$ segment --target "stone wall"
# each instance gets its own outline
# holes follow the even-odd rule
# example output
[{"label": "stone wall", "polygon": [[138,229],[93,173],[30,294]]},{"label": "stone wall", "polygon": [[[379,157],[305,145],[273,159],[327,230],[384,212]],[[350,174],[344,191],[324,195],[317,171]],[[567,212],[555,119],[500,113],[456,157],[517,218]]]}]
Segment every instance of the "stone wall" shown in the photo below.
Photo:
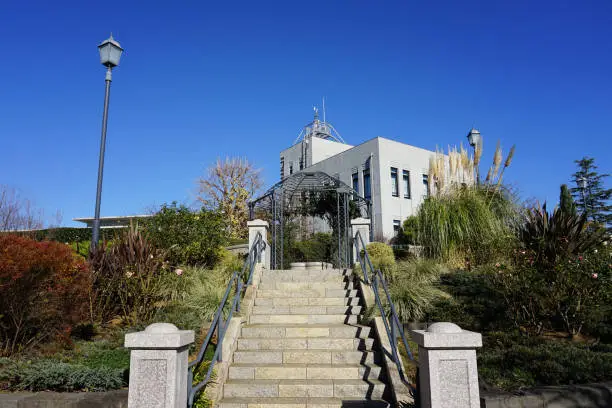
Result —
[{"label": "stone wall", "polygon": [[531,390],[523,395],[501,394],[486,392],[482,392],[481,399],[481,408],[572,408],[576,407],[587,408],[607,408],[612,407],[612,382],[605,383],[569,386],[542,387]]}]

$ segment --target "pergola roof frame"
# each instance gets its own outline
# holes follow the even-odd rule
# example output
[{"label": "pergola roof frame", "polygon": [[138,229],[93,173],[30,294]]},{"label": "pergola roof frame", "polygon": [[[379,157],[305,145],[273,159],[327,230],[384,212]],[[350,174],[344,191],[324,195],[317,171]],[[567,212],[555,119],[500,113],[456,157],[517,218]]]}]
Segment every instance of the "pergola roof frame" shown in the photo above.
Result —
[{"label": "pergola roof frame", "polygon": [[273,185],[262,195],[249,203],[250,219],[254,218],[256,209],[261,210],[270,215],[272,265],[274,269],[283,268],[284,225],[287,219],[291,218],[292,210],[306,204],[313,197],[327,192],[334,193],[337,210],[330,221],[338,242],[337,258],[337,267],[350,267],[352,255],[351,244],[352,239],[350,230],[351,204],[357,207],[360,216],[372,219],[371,214],[371,202],[363,197],[355,190],[340,180],[321,171],[301,171],[285,178]]}]

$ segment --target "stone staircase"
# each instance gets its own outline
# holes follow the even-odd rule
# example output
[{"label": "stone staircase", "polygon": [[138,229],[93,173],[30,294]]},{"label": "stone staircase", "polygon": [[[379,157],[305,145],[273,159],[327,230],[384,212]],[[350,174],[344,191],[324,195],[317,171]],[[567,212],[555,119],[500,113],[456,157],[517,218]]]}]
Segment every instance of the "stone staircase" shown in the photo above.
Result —
[{"label": "stone staircase", "polygon": [[389,407],[389,389],[385,382],[385,370],[380,366],[381,356],[374,346],[374,340],[369,327],[358,324],[358,318],[362,311],[360,295],[354,287],[348,270],[325,269],[321,270],[277,270],[264,271],[249,321],[242,328],[229,370],[228,378],[223,387],[223,397],[219,403],[219,408],[316,408],[365,407]]}]

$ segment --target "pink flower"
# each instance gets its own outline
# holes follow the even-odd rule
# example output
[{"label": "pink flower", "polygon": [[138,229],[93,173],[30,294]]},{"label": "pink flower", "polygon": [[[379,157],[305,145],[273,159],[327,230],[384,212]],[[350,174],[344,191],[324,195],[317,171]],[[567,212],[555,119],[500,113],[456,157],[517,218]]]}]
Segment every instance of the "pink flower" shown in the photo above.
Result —
[{"label": "pink flower", "polygon": [[500,263],[496,263],[495,266],[495,267],[499,268],[501,266]]},{"label": "pink flower", "polygon": [[580,255],[578,258],[579,261],[582,261],[583,259],[582,255],[581,257]]},{"label": "pink flower", "polygon": [[179,276],[183,274],[183,270],[182,269],[178,269],[178,267],[175,271],[175,273]]},{"label": "pink flower", "polygon": [[596,273],[594,273],[590,276],[594,279],[597,279],[598,278],[598,274]]}]

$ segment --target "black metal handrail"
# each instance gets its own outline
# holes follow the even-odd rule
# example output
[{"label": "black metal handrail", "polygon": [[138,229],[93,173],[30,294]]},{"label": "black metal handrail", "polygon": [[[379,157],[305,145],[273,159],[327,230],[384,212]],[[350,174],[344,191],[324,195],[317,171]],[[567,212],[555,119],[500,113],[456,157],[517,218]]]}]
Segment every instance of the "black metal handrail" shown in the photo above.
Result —
[{"label": "black metal handrail", "polygon": [[[252,284],[253,274],[256,263],[261,262],[261,255],[266,246],[266,244],[262,237],[261,233],[257,233],[256,237],[240,272],[236,271],[233,273],[228,284],[223,297],[216,311],[209,329],[202,345],[195,360],[188,364],[188,408],[192,407],[196,396],[210,382],[215,363],[222,360],[222,343],[230,321],[235,313],[240,311],[240,304],[244,290],[247,286]],[[216,329],[217,333],[217,345],[213,357],[207,370],[205,378],[201,381],[194,385],[193,383],[194,375],[204,362],[204,356],[206,351],[211,344],[212,337]],[[233,288],[235,289],[234,295],[232,299],[228,314],[226,319],[223,318],[223,313]]]},{"label": "black metal handrail", "polygon": [[[380,312],[390,344],[391,348],[393,362],[395,363],[401,380],[405,384],[416,394],[416,391],[412,384],[406,379],[398,352],[398,332],[410,360],[415,361],[409,346],[401,323],[397,314],[396,309],[391,297],[386,279],[380,270],[374,268],[360,232],[358,230],[354,239],[354,243],[358,260],[364,275],[364,280],[366,284],[371,286],[374,293],[375,302]],[[380,294],[381,287],[385,295],[386,300],[389,307],[389,313],[385,309]]]}]

